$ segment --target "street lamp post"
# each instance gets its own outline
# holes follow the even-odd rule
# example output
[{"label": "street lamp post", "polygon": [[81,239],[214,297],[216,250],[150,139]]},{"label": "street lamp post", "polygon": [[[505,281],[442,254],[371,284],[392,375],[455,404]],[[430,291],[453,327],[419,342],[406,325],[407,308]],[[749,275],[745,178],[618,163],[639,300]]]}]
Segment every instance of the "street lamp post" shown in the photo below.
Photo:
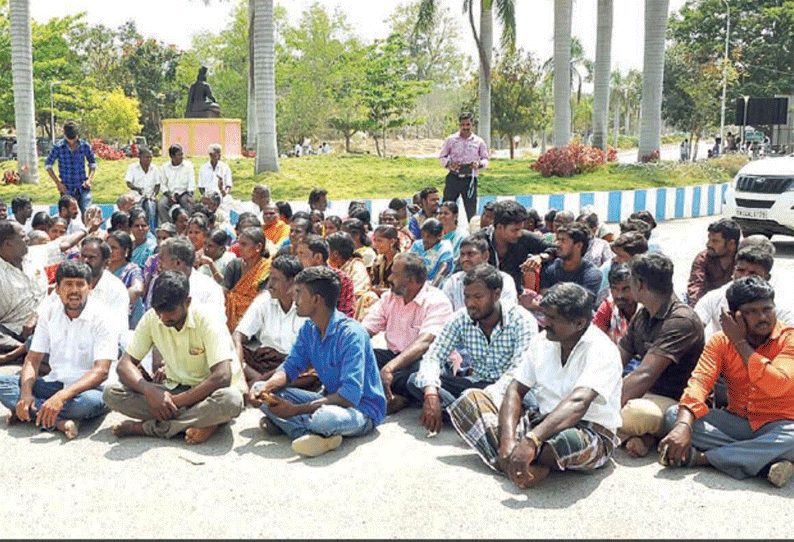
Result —
[{"label": "street lamp post", "polygon": [[720,142],[724,145],[724,139],[723,135],[725,123],[726,92],[727,82],[727,68],[729,47],[730,25],[730,7],[727,0],[722,0],[725,5],[727,10],[726,27],[725,50],[723,68],[723,80],[721,106]]}]

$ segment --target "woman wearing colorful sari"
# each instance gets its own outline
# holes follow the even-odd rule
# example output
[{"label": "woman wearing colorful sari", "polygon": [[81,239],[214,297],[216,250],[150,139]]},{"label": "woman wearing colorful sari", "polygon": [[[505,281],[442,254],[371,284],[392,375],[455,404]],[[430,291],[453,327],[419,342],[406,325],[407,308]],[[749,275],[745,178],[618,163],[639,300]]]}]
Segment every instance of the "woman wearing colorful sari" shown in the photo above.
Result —
[{"label": "woman wearing colorful sari", "polygon": [[451,245],[446,240],[442,240],[443,227],[440,221],[434,218],[428,218],[421,227],[421,239],[416,240],[410,251],[416,253],[424,260],[428,270],[427,279],[434,286],[438,287],[450,273],[454,263]]},{"label": "woman wearing colorful sari", "polygon": [[142,297],[144,292],[144,282],[142,270],[138,265],[130,260],[133,244],[131,236],[124,231],[116,230],[108,235],[107,242],[112,252],[106,263],[106,268],[123,282],[128,291],[130,302],[128,317],[128,329],[134,329],[137,325],[144,312]]},{"label": "woman wearing colorful sari", "polygon": [[443,233],[442,240],[449,241],[453,251],[453,261],[457,261],[460,253],[460,244],[464,236],[457,230],[458,226],[458,206],[455,202],[449,201],[444,201],[439,207],[438,214],[438,218],[443,227]]},{"label": "woman wearing colorful sari", "polygon": [[371,269],[371,277],[372,281],[371,290],[380,296],[391,287],[389,280],[391,273],[394,258],[400,251],[400,243],[398,231],[393,225],[380,225],[374,230],[373,237],[373,245],[377,251],[378,255]]},{"label": "woman wearing colorful sari", "polygon": [[156,241],[149,231],[149,221],[146,213],[142,209],[133,207],[129,212],[129,225],[133,243],[133,248],[130,260],[140,267],[144,266],[147,260],[154,252],[156,248]]},{"label": "woman wearing colorful sari", "polygon": [[271,260],[267,249],[265,237],[261,228],[251,227],[243,230],[239,236],[238,243],[240,257],[232,261],[227,265],[224,275],[224,289],[226,297],[227,322],[230,331],[234,332],[238,323],[256,296],[264,289],[269,273]]}]

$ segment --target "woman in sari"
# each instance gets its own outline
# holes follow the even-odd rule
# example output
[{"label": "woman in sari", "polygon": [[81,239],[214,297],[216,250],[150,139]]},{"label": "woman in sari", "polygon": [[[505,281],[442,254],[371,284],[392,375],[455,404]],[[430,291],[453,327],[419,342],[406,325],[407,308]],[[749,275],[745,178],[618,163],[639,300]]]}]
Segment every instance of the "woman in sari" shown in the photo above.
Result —
[{"label": "woman in sari", "polygon": [[377,255],[371,246],[372,242],[366,234],[365,224],[359,219],[355,218],[349,218],[342,223],[342,231],[347,232],[353,239],[356,253],[360,256],[368,272],[371,268]]},{"label": "woman in sari", "polygon": [[177,235],[185,235],[189,218],[187,211],[181,206],[177,206],[172,209],[171,214],[172,223],[174,223],[177,231]]},{"label": "woman in sari", "polygon": [[237,257],[230,251],[226,249],[230,241],[230,236],[225,230],[219,229],[215,229],[210,232],[205,239],[203,251],[201,258],[197,258],[198,271],[211,277],[220,284],[222,285],[226,266]]},{"label": "woman in sari", "polygon": [[438,218],[443,227],[443,234],[442,239],[448,241],[452,247],[453,253],[453,261],[457,261],[460,253],[460,244],[464,236],[457,230],[458,226],[458,206],[455,202],[449,201],[445,201],[439,207],[438,214]]},{"label": "woman in sari", "polygon": [[380,296],[390,288],[389,277],[391,273],[394,258],[400,251],[400,243],[398,231],[393,225],[380,225],[374,230],[373,237],[373,245],[377,251],[378,255],[372,267],[371,272],[372,283],[371,290]]},{"label": "woman in sari", "polygon": [[224,276],[224,289],[226,296],[227,321],[229,330],[233,332],[242,317],[254,299],[264,287],[269,274],[271,260],[267,251],[265,237],[261,228],[251,227],[241,231],[238,241],[240,257],[232,261],[227,265]]},{"label": "woman in sari", "polygon": [[129,212],[129,226],[133,244],[133,248],[130,260],[140,267],[144,266],[147,260],[154,252],[156,248],[156,242],[153,236],[149,232],[149,221],[146,213],[142,209],[133,207]]},{"label": "woman in sari", "polygon": [[128,291],[130,301],[128,317],[128,329],[134,329],[137,325],[144,312],[142,297],[144,292],[144,282],[142,270],[139,266],[130,260],[133,244],[131,236],[124,231],[116,230],[108,235],[107,242],[111,249],[110,256],[106,263],[106,268],[123,282]]},{"label": "woman in sari", "polygon": [[208,220],[205,215],[199,213],[193,215],[189,220],[186,229],[185,234],[191,242],[194,248],[196,256],[196,262],[195,267],[198,267],[198,263],[202,256],[206,237],[209,232]]},{"label": "woman in sari", "polygon": [[451,271],[453,264],[452,248],[448,241],[442,240],[443,227],[440,221],[434,218],[428,218],[421,227],[421,238],[414,242],[411,251],[420,255],[425,262],[428,271],[427,280],[434,286],[438,287]]}]

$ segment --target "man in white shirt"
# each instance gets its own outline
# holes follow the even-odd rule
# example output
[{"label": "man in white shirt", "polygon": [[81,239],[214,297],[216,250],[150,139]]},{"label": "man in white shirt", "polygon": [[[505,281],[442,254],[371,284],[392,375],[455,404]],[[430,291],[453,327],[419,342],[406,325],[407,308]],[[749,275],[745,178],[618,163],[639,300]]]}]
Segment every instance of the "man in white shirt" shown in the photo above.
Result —
[{"label": "man in white shirt", "polygon": [[155,215],[157,196],[163,182],[162,172],[160,168],[152,163],[152,152],[146,147],[139,148],[139,162],[130,164],[125,175],[125,181],[129,189],[137,193],[141,196],[141,203],[149,218]]},{"label": "man in white shirt", "polygon": [[[473,447],[489,467],[506,475],[520,488],[532,487],[546,477],[550,469],[588,471],[604,466],[619,442],[614,433],[621,424],[620,406],[621,392],[621,358],[616,345],[600,330],[592,324],[592,305],[585,289],[575,283],[558,283],[549,289],[539,305],[545,316],[546,330],[532,340],[517,369],[499,408],[485,390],[469,389],[447,409],[454,427],[466,442]],[[523,412],[522,399],[531,388],[539,404],[539,412],[529,411]]]},{"label": "man in white shirt", "polygon": [[[453,312],[465,307],[463,279],[469,270],[483,263],[488,263],[489,249],[488,243],[484,238],[471,236],[461,240],[460,247],[459,266],[460,270],[449,277],[445,282],[442,290],[451,301]],[[499,271],[504,283],[501,292],[500,300],[506,310],[517,303],[517,295],[515,283],[511,276],[503,271]]]},{"label": "man in white shirt", "polygon": [[[64,433],[69,440],[77,435],[80,421],[101,415],[107,410],[102,398],[101,384],[106,380],[112,361],[117,358],[117,344],[112,330],[107,324],[112,318],[95,300],[89,298],[92,271],[85,262],[70,259],[60,266],[56,276],[58,296],[45,313],[41,315],[20,375],[5,375],[0,378],[0,402],[11,411],[5,420],[10,424],[20,421],[30,422],[47,429],[55,428]],[[50,372],[42,377],[37,376],[45,355],[49,355]]]},{"label": "man in white shirt", "polygon": [[236,352],[243,365],[245,376],[249,383],[270,378],[277,368],[290,352],[300,329],[308,319],[297,315],[294,299],[295,284],[294,279],[303,268],[296,256],[284,255],[276,258],[272,263],[266,290],[256,297],[238,324],[233,336]]},{"label": "man in white shirt", "polygon": [[44,268],[35,264],[27,255],[28,248],[25,242],[24,228],[18,223],[6,220],[0,220],[0,286],[0,350],[0,365],[16,360],[26,352],[25,342],[35,329],[37,318],[36,308],[47,293],[47,278]]},{"label": "man in white shirt", "polygon": [[[773,255],[767,250],[759,246],[748,246],[739,250],[736,256],[736,261],[733,274],[733,281],[749,275],[756,275],[764,278],[768,283],[771,279],[771,271],[774,261]],[[731,282],[715,290],[708,292],[698,300],[694,308],[695,312],[703,323],[706,339],[717,332],[722,331],[721,318],[721,313],[728,310],[726,292]],[[781,288],[776,289],[775,312],[778,319],[790,325],[794,325],[794,305],[785,298],[786,289]]]},{"label": "man in white shirt", "polygon": [[193,197],[195,190],[195,172],[192,163],[184,158],[182,147],[176,143],[169,147],[170,161],[165,163],[162,167],[163,182],[162,187],[162,196],[157,204],[158,216],[160,223],[171,222],[170,208],[177,203],[186,209],[191,209],[194,202]]},{"label": "man in white shirt", "polygon": [[202,165],[199,171],[198,189],[202,195],[207,191],[219,191],[223,197],[231,190],[232,184],[232,175],[231,170],[227,164],[220,160],[222,150],[220,144],[212,144],[208,146],[209,161]]},{"label": "man in white shirt", "polygon": [[77,200],[72,196],[68,194],[64,194],[59,198],[57,206],[58,212],[58,216],[66,221],[66,235],[71,235],[85,228],[79,213],[80,213]]},{"label": "man in white shirt", "polygon": [[163,271],[172,270],[181,272],[188,277],[192,302],[196,306],[202,307],[210,310],[206,311],[212,315],[217,315],[225,327],[225,300],[222,287],[211,278],[202,273],[194,272],[195,250],[191,242],[183,235],[162,240],[159,249],[161,267]]}]

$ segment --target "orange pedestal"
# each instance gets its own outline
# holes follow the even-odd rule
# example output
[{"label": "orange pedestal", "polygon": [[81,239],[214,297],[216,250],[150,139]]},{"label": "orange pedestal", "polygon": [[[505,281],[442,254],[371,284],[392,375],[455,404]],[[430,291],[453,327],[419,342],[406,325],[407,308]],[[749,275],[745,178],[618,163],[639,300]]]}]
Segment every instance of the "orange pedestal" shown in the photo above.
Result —
[{"label": "orange pedestal", "polygon": [[237,158],[242,157],[241,134],[241,120],[226,118],[183,118],[179,119],[162,119],[162,155],[167,155],[168,147],[173,144],[181,145],[186,156],[206,156],[208,145],[216,143],[221,145],[223,158]]}]

